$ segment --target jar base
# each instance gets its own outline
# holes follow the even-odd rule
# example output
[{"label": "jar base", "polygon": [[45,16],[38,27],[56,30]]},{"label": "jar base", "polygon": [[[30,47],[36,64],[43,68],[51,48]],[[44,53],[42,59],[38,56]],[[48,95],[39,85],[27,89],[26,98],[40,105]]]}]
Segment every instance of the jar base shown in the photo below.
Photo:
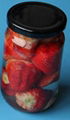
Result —
[{"label": "jar base", "polygon": [[24,109],[23,109],[17,105],[16,100],[14,96],[10,96],[6,95],[4,91],[1,89],[2,93],[3,96],[7,103],[15,109],[20,111],[23,112],[36,113],[43,112],[50,108],[51,108],[51,107],[55,102],[57,98],[58,94],[58,90],[56,93],[49,101],[47,105],[41,110],[36,112],[35,110],[35,112],[31,112]]}]

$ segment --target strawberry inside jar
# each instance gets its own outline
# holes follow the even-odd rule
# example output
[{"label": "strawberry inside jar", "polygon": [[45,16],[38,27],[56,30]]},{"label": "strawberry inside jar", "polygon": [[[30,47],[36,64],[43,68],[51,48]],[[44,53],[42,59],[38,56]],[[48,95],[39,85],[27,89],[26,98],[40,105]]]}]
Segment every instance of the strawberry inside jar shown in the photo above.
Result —
[{"label": "strawberry inside jar", "polygon": [[19,34],[15,32],[10,29],[8,29],[6,33],[5,44],[5,53],[4,58],[6,59],[10,58],[23,59],[27,59],[33,56],[34,55],[35,47],[37,46],[38,42],[39,41],[35,38],[30,38],[23,35]]},{"label": "strawberry inside jar", "polygon": [[16,108],[22,111],[35,112],[43,111],[44,110],[51,106],[55,101],[56,97],[58,94],[58,87],[60,75],[61,62],[63,49],[64,41],[65,39],[63,30],[65,29],[67,18],[66,20],[66,16],[64,12],[58,8],[52,5],[46,3],[36,2],[24,2],[16,5],[11,8],[10,9],[7,14],[7,20],[8,26],[5,35],[4,55],[3,62],[2,83],[2,92],[4,97],[8,102],[11,105],[15,108]]}]

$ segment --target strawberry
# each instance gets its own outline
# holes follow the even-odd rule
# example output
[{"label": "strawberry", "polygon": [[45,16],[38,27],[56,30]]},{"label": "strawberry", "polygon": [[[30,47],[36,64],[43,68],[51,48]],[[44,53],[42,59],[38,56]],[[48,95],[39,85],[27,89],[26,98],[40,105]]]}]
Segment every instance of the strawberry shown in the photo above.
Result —
[{"label": "strawberry", "polygon": [[36,69],[32,63],[21,60],[17,60],[11,59],[10,61],[9,59],[6,65],[6,68],[10,83],[11,88],[17,91],[25,91],[33,87],[38,84],[39,80],[40,82],[41,72],[37,69]]},{"label": "strawberry", "polygon": [[36,45],[37,47],[38,40],[33,38],[34,39],[26,37],[25,36],[19,35],[19,37],[13,36],[12,42],[14,43],[14,51],[16,52],[17,51],[18,56],[19,54],[24,57],[24,55],[30,58],[33,56],[35,49]]},{"label": "strawberry", "polygon": [[20,50],[19,52],[18,50],[12,41],[12,38],[8,38],[10,39],[6,40],[4,52],[4,59],[7,60],[12,58],[19,59],[28,59],[25,54],[22,54]]},{"label": "strawberry", "polygon": [[41,111],[48,102],[52,95],[52,91],[44,90],[40,88],[36,88],[32,89],[26,92],[21,93],[17,93],[16,96],[16,101],[19,106],[28,111],[33,112]]},{"label": "strawberry", "polygon": [[21,53],[21,51],[20,53],[14,44],[13,43],[13,47],[11,48],[10,48],[7,46],[5,46],[4,54],[4,58],[5,60],[12,59],[17,59],[19,60],[22,59],[20,60],[24,59],[25,60],[29,60],[29,59],[26,55]]},{"label": "strawberry", "polygon": [[34,49],[33,49],[30,51],[20,47],[14,44],[13,51],[12,52],[13,58],[20,59],[29,60],[29,58],[31,58],[34,54]]},{"label": "strawberry", "polygon": [[53,73],[54,74],[47,76],[46,74],[41,81],[40,80],[39,87],[43,87],[48,85],[52,83],[52,82],[56,82],[59,78],[59,72],[57,72]]},{"label": "strawberry", "polygon": [[[21,48],[22,51],[26,51],[29,52],[30,51],[34,48],[35,48],[38,42],[38,40],[34,38],[27,37],[23,35],[17,33],[13,31],[12,32],[15,39],[15,41],[13,40],[14,43],[24,49],[22,50]],[[22,44],[21,45],[21,43],[22,43]]]},{"label": "strawberry", "polygon": [[58,71],[60,67],[61,55],[62,51],[61,50],[61,46],[59,42],[52,42],[45,44],[41,44],[37,49],[35,55],[32,59],[32,61],[35,66],[46,74],[48,75],[57,71],[57,69]]},{"label": "strawberry", "polygon": [[16,91],[11,88],[10,85],[7,85],[2,82],[2,89],[6,95],[11,96],[15,96],[16,92]]},{"label": "strawberry", "polygon": [[11,57],[18,59],[27,59],[28,61],[28,58],[32,57],[34,54],[35,49],[34,49],[36,46],[38,42],[38,40],[33,38],[34,39],[26,37],[22,35],[18,34],[15,32],[13,32],[10,28],[6,33],[5,48],[5,53],[4,57],[5,59],[9,59]]},{"label": "strawberry", "polygon": [[9,82],[8,76],[6,71],[4,67],[2,74],[2,88],[6,94],[10,96],[14,96],[16,93],[17,92],[13,90],[10,85]]},{"label": "strawberry", "polygon": [[12,40],[13,39],[13,35],[10,29],[9,28],[6,32],[5,37],[5,41],[4,54],[4,59],[6,60],[12,58],[13,43]]}]

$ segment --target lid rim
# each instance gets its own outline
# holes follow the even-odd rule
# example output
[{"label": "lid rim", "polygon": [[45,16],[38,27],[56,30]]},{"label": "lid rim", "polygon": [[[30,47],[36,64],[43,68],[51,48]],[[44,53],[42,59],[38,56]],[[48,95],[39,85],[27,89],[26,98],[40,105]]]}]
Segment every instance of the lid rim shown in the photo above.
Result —
[{"label": "lid rim", "polygon": [[[8,25],[11,29],[15,31],[16,28],[16,32],[21,33],[19,34],[24,34],[24,32],[26,36],[26,32],[29,32],[31,34],[40,34],[38,35],[42,34],[45,35],[45,33],[47,38],[47,35],[51,34],[55,33],[53,34],[61,32],[65,29],[67,20],[67,18],[65,14],[62,10],[57,7],[50,4],[49,4],[42,2],[22,2],[24,3],[20,3],[14,6],[8,11],[7,16],[7,21]],[[45,8],[47,4],[48,5],[51,7],[51,6],[56,9],[59,10],[59,13],[60,11],[63,16],[61,17],[63,17],[62,21],[59,21],[61,22],[57,24],[53,24],[53,26],[46,27],[48,26],[41,28],[43,27],[39,28],[41,27],[37,28],[39,27],[34,27],[23,25],[14,20],[13,19],[11,14],[9,14],[13,12],[11,11],[20,5],[24,5],[22,4],[38,4],[45,5]]]}]

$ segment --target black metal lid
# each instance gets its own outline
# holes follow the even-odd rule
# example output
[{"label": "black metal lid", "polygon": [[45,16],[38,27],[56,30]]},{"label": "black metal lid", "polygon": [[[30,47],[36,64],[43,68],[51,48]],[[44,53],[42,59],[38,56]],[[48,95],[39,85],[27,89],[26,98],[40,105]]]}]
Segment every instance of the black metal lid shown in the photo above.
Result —
[{"label": "black metal lid", "polygon": [[63,11],[56,7],[52,5],[46,3],[38,2],[22,2],[24,3],[20,3],[12,7],[8,12],[7,17],[8,21],[8,25],[13,31],[14,29],[14,31],[27,36],[32,37],[40,38],[44,37],[48,37],[52,35],[57,34],[62,31],[63,31],[66,25],[67,18],[66,17],[66,16]]}]

